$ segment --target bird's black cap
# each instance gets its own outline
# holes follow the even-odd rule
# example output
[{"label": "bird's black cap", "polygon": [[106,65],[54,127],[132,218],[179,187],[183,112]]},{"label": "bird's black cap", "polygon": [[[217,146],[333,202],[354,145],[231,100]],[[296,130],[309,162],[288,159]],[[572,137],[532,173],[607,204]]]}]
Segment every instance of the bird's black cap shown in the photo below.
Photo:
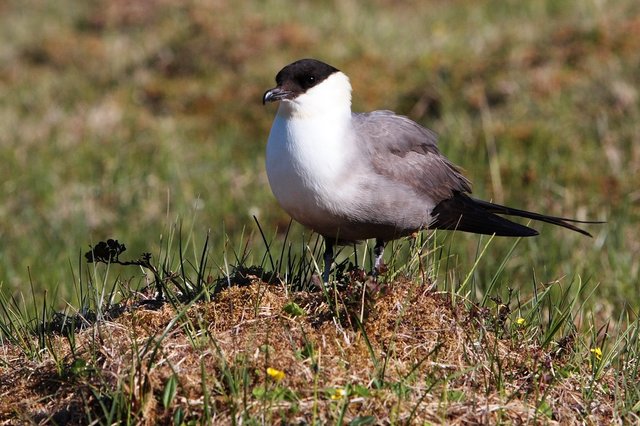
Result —
[{"label": "bird's black cap", "polygon": [[316,59],[301,59],[286,66],[279,71],[276,76],[276,87],[265,92],[263,99],[263,104],[267,102],[272,102],[284,99],[293,99],[320,83],[339,70],[334,67]]}]

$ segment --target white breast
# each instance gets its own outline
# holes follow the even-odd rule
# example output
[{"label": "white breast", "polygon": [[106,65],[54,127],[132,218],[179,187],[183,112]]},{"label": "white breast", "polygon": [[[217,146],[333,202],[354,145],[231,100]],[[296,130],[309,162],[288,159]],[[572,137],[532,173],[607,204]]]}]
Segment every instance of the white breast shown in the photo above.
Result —
[{"label": "white breast", "polygon": [[331,118],[326,115],[309,117],[295,117],[279,112],[274,121],[267,145],[266,160],[266,168],[271,189],[281,206],[296,220],[320,232],[324,226],[335,222],[335,218],[342,216],[345,209],[349,207],[350,199],[354,199],[353,192],[357,185],[345,184],[355,176],[349,170],[354,145],[345,142],[345,138],[351,137],[350,114],[337,114]]}]

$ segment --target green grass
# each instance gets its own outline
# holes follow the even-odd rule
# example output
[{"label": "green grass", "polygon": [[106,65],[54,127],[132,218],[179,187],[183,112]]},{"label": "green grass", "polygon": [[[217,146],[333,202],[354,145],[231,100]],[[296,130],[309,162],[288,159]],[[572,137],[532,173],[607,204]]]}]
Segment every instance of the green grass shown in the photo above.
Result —
[{"label": "green grass", "polygon": [[[462,283],[474,272],[445,267],[448,257],[435,238],[405,242],[395,250],[408,253],[408,262],[392,264],[388,276],[376,284],[358,270],[339,268],[333,273],[331,289],[311,292],[299,290],[300,280],[281,280],[287,273],[310,284],[314,253],[313,244],[281,253],[268,244],[260,262],[251,255],[237,257],[245,249],[230,245],[227,256],[235,261],[232,273],[215,280],[216,269],[206,265],[207,243],[193,245],[194,253],[190,256],[181,234],[174,235],[178,245],[150,259],[132,262],[127,252],[113,251],[110,256],[96,254],[78,275],[82,306],[68,306],[64,313],[54,313],[51,301],[44,301],[40,311],[32,315],[14,301],[0,298],[0,308],[8,319],[0,322],[0,395],[0,419],[72,424],[134,424],[144,421],[167,424],[246,423],[271,423],[286,419],[321,424],[351,422],[355,424],[465,421],[544,423],[548,421],[601,423],[638,421],[639,410],[638,320],[625,315],[600,325],[587,305],[594,288],[580,279],[516,289],[477,301],[464,285],[447,288],[447,282]],[[272,258],[279,278],[268,285]],[[145,278],[133,272],[142,262],[149,272]],[[158,300],[157,286],[162,287],[162,301]],[[345,261],[353,262],[355,254],[350,253]]]},{"label": "green grass", "polygon": [[[84,397],[99,402],[111,419],[139,419],[149,399],[130,390],[146,372],[138,364],[126,364],[116,384],[94,366],[99,354],[68,355],[42,326],[56,311],[100,313],[116,299],[135,300],[137,290],[155,279],[146,271],[110,264],[108,271],[86,264],[82,254],[102,239],[117,238],[127,243],[127,260],[148,251],[161,274],[174,273],[164,284],[171,293],[190,285],[205,300],[217,297],[205,290],[220,276],[233,276],[233,265],[262,265],[268,270],[279,269],[291,286],[315,267],[309,255],[322,249],[308,232],[290,221],[271,195],[264,170],[264,145],[275,110],[259,102],[280,67],[300,57],[318,57],[345,71],[352,78],[355,110],[393,109],[439,132],[441,151],[467,171],[476,196],[543,213],[608,221],[605,225],[589,227],[593,240],[537,223],[541,236],[520,241],[489,239],[457,233],[394,243],[387,250],[391,279],[406,276],[434,286],[472,311],[475,304],[500,319],[499,302],[510,300],[505,332],[513,344],[531,341],[554,353],[549,347],[577,334],[553,381],[592,369],[593,382],[578,382],[587,400],[599,397],[597,386],[612,386],[619,416],[638,415],[637,321],[640,274],[640,192],[640,95],[640,8],[636,2],[506,1],[330,3],[269,1],[183,3],[106,1],[7,1],[0,6],[0,320],[3,342],[19,348],[26,359],[53,364],[51,381],[79,377],[89,384]],[[347,404],[330,400],[331,390],[319,387],[312,402],[293,388],[256,381],[253,364],[240,362],[214,366],[223,375],[216,379],[201,377],[198,385],[205,404],[198,413],[215,418],[219,398],[239,416],[256,419],[251,401],[261,400],[264,418],[278,418],[281,401],[325,419],[355,418]],[[427,379],[419,391],[427,403],[438,392],[444,414],[462,398],[456,383],[477,373],[466,369]],[[216,362],[229,361],[201,321],[184,318],[189,308],[175,301],[174,315],[192,347],[217,353]],[[411,375],[380,386],[396,395],[399,413],[409,393],[411,418],[422,418],[420,396],[406,390],[415,385]],[[513,378],[505,377],[500,359],[488,353],[491,389],[508,398]],[[554,405],[545,393],[531,395],[540,416],[548,416]],[[178,390],[171,391],[170,373],[165,371],[168,391],[154,400],[176,407]],[[367,383],[342,383],[338,386],[356,394],[379,391]],[[358,260],[370,261],[370,247],[358,246]],[[192,367],[199,377],[212,366],[208,361]],[[315,363],[315,351],[303,347],[306,363]],[[600,380],[600,373],[623,372],[614,380]],[[527,320],[524,330],[512,324],[516,315]],[[361,318],[366,309],[349,293]],[[353,248],[343,249],[340,259],[352,259]],[[588,351],[601,346],[601,361]],[[253,215],[258,218],[265,236],[254,225]],[[163,343],[151,336],[148,345]],[[81,348],[97,348],[83,340]]]},{"label": "green grass", "polygon": [[[39,2],[6,2],[1,18],[0,81],[0,154],[4,161],[0,173],[0,281],[3,291],[14,295],[29,288],[28,268],[36,294],[55,287],[61,299],[72,297],[69,266],[90,243],[111,237],[126,239],[132,251],[160,248],[149,244],[167,233],[166,225],[181,217],[201,233],[211,229],[211,253],[220,253],[228,237],[235,241],[256,214],[265,227],[284,233],[289,220],[271,196],[263,167],[265,141],[274,111],[261,105],[260,98],[281,66],[298,57],[317,56],[341,68],[352,77],[356,110],[395,109],[439,132],[441,149],[471,177],[477,196],[551,214],[609,220],[607,225],[589,228],[596,236],[591,241],[545,225],[541,237],[522,243],[507,267],[506,281],[529,282],[533,269],[540,282],[579,274],[600,283],[597,294],[617,309],[636,294],[639,277],[637,223],[640,215],[637,202],[638,160],[638,37],[638,6],[630,0],[607,5],[578,2],[478,2],[357,6],[346,2],[334,8],[323,3],[291,5],[276,1],[243,3],[241,8],[228,4],[144,5],[97,1],[78,5],[63,1],[44,5]],[[498,240],[474,277],[481,290],[512,243]],[[470,267],[478,238],[458,236],[452,249],[461,265]],[[294,224],[293,236],[303,231]]]}]

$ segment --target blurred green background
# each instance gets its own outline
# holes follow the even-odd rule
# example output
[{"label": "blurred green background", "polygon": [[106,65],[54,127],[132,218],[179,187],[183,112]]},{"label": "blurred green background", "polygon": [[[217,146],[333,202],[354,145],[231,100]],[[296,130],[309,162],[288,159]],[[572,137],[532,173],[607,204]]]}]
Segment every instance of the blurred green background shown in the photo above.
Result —
[{"label": "blurred green background", "polygon": [[[171,226],[180,220],[201,243],[210,229],[212,265],[221,264],[226,237],[239,247],[243,236],[256,231],[252,215],[256,215],[269,235],[285,230],[289,220],[271,195],[264,169],[264,149],[275,106],[261,106],[261,97],[281,67],[301,57],[315,57],[338,67],[350,76],[354,87],[354,110],[393,109],[440,133],[440,150],[465,169],[478,197],[549,214],[608,221],[607,225],[589,226],[593,240],[552,226],[534,225],[543,235],[521,242],[503,277],[504,285],[525,288],[535,282],[570,281],[578,275],[598,286],[592,303],[605,318],[629,302],[637,311],[640,288],[640,113],[640,3],[635,0],[603,1],[418,1],[302,1],[262,0],[230,1],[110,0],[70,1],[0,0],[0,291],[13,295],[57,288],[60,301],[71,297],[79,256],[99,240],[114,237],[126,243],[131,258],[146,250],[157,254]],[[472,267],[478,244],[477,236],[457,234],[450,243],[460,268]],[[512,243],[498,240],[477,271],[479,282],[490,278]],[[252,244],[257,254],[264,249],[256,236]]]}]

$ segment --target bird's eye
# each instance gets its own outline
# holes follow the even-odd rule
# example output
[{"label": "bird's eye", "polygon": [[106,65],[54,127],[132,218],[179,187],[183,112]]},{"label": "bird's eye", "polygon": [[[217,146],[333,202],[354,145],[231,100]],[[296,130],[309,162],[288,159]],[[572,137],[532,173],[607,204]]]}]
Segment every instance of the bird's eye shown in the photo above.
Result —
[{"label": "bird's eye", "polygon": [[299,76],[298,75],[297,81],[300,86],[305,90],[306,90],[313,87],[317,84],[317,78],[315,75],[303,74]]}]

